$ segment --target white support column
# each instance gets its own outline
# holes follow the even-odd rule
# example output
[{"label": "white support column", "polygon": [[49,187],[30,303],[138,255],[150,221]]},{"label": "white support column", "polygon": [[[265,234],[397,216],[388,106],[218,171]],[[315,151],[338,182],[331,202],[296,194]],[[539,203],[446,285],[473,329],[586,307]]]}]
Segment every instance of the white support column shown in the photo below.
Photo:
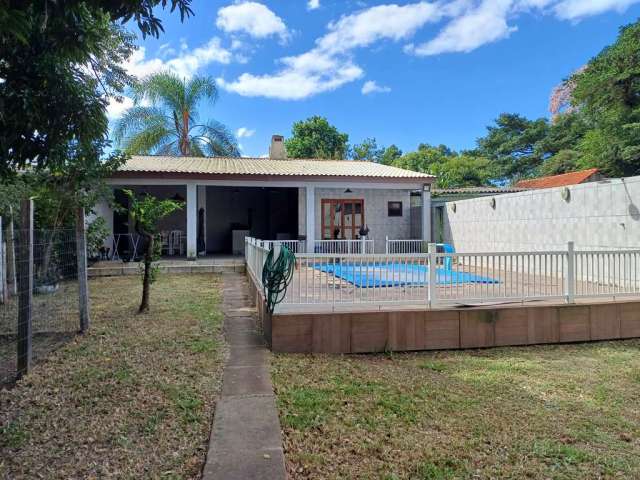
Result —
[{"label": "white support column", "polygon": [[[200,253],[206,254],[206,241],[207,223],[206,190],[207,186],[201,185],[197,187],[198,207],[198,213],[200,209],[204,209],[203,222],[203,240],[204,244],[202,247],[204,247]],[[199,245],[198,248],[201,248]]]},{"label": "white support column", "polygon": [[576,284],[575,265],[575,245],[573,241],[569,241],[567,245],[567,270],[565,290],[566,294],[566,302],[572,304],[570,303],[575,303],[575,288]]},{"label": "white support column", "polygon": [[197,211],[198,207],[197,198],[197,185],[191,182],[187,184],[187,198],[186,202],[187,216],[187,258],[194,261],[197,257]]},{"label": "white support column", "polygon": [[437,251],[436,243],[429,243],[428,246],[429,275],[428,284],[428,304],[431,309],[436,305],[437,301],[437,259],[436,255]]},{"label": "white support column", "polygon": [[315,249],[315,188],[312,186],[306,186],[306,239],[307,253],[314,253]]},{"label": "white support column", "polygon": [[426,242],[432,242],[431,233],[431,200],[430,185],[426,183],[423,187],[421,194],[422,201],[421,222],[422,240]]}]

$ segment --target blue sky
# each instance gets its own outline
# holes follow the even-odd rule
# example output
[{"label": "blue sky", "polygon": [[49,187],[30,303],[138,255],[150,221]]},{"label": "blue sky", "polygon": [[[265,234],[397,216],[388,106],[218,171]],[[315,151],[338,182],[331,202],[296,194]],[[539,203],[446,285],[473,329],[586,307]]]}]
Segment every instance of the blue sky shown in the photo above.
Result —
[{"label": "blue sky", "polygon": [[[397,2],[341,0],[283,0],[229,1],[193,0],[194,16],[180,24],[179,15],[159,11],[166,32],[158,39],[144,39],[127,66],[137,76],[168,69],[187,77],[196,74],[212,75],[220,84],[220,98],[214,108],[202,108],[202,118],[215,118],[237,133],[245,156],[266,155],[271,134],[290,135],[292,122],[314,115],[325,116],[355,144],[374,136],[380,145],[396,144],[404,151],[414,150],[419,143],[445,144],[456,149],[470,148],[488,125],[500,112],[517,112],[532,118],[548,115],[548,101],[551,88],[617,38],[618,27],[640,18],[640,0],[458,0]],[[109,112],[114,118],[131,103],[128,99],[123,104],[113,105]]]}]

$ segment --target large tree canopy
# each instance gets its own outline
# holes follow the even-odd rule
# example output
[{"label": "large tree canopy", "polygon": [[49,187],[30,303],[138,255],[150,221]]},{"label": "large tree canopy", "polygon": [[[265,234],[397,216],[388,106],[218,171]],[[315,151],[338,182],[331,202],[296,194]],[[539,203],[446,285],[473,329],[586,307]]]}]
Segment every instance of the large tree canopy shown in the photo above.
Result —
[{"label": "large tree canopy", "polygon": [[353,160],[373,161],[379,164],[386,149],[378,147],[377,142],[375,138],[367,138],[360,144],[356,144],[352,146],[350,155]]},{"label": "large tree canopy", "polygon": [[535,173],[545,159],[545,152],[539,148],[539,142],[547,136],[549,131],[549,125],[547,119],[529,120],[522,116],[515,114],[504,114],[500,115],[496,120],[494,126],[489,126],[487,135],[477,140],[478,145],[473,154],[491,160],[495,165],[500,176],[510,180],[530,176]]},{"label": "large tree canopy", "polygon": [[[130,154],[152,154],[194,156],[235,156],[239,155],[236,139],[224,125],[214,120],[199,122],[198,107],[202,100],[214,104],[218,96],[218,90],[213,78],[197,76],[187,81],[171,73],[158,73],[143,79],[135,88],[135,105],[124,114],[117,122],[114,131],[114,137],[120,147]],[[149,106],[142,105],[143,100],[150,102]]]},{"label": "large tree canopy", "polygon": [[487,185],[492,177],[491,162],[482,157],[458,153],[443,145],[433,146],[426,144],[420,144],[417,150],[395,158],[390,164],[398,167],[430,174],[437,176],[437,187],[444,188],[478,186]]},{"label": "large tree canopy", "polygon": [[620,35],[614,44],[606,48],[587,64],[586,68],[571,79],[575,85],[572,95],[572,102],[589,127],[578,147],[583,164],[600,168],[606,173],[612,175],[640,175],[640,21],[621,29]]},{"label": "large tree canopy", "polygon": [[340,132],[328,122],[326,118],[318,116],[313,116],[304,121],[294,122],[292,130],[292,137],[285,141],[285,146],[288,157],[294,158],[346,159],[348,151],[348,135]]},{"label": "large tree canopy", "polygon": [[[41,28],[57,35],[59,40],[69,44],[74,43],[81,45],[84,40],[68,33],[73,32],[78,25],[77,20],[73,15],[83,12],[101,12],[109,15],[112,21],[123,23],[133,19],[144,36],[148,35],[157,36],[163,29],[161,20],[154,14],[154,8],[159,6],[163,8],[170,7],[171,11],[178,10],[182,20],[194,13],[190,8],[191,0],[0,0],[0,31],[5,36],[11,36],[27,44],[35,17],[44,21],[40,23]],[[48,27],[55,24],[55,30]]]},{"label": "large tree canopy", "polygon": [[132,50],[133,37],[114,23],[134,19],[144,34],[156,35],[163,29],[159,19],[153,15],[153,7],[160,5],[178,9],[183,17],[192,13],[189,8],[190,0],[124,0],[116,1],[42,0],[22,1],[0,0],[0,176],[28,166],[46,167],[63,161],[70,142],[83,145],[85,149],[106,138],[108,127],[106,108],[108,97],[117,97],[131,80],[122,67]]}]

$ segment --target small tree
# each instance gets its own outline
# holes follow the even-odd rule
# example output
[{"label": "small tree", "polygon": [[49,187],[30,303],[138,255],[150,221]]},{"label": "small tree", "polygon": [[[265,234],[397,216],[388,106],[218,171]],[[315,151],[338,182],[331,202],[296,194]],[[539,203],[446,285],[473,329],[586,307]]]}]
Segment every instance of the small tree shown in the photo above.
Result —
[{"label": "small tree", "polygon": [[170,200],[160,200],[153,196],[147,194],[141,199],[137,198],[133,192],[129,190],[124,190],[125,194],[129,197],[130,201],[129,210],[130,215],[134,222],[137,233],[142,236],[144,248],[144,258],[143,263],[144,267],[142,276],[143,284],[142,298],[138,313],[146,313],[149,309],[149,297],[151,284],[155,281],[157,272],[152,263],[159,257],[160,251],[160,245],[156,243],[155,238],[158,233],[158,221],[165,217],[174,211],[182,208],[181,202]]}]

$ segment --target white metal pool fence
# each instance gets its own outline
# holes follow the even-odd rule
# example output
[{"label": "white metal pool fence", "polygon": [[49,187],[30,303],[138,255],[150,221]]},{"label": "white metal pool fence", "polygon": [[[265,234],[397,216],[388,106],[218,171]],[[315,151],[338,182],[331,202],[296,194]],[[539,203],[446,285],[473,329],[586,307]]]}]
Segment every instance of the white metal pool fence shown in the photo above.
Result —
[{"label": "white metal pool fence", "polygon": [[428,253],[428,242],[420,239],[389,239],[387,236],[385,243],[385,252],[388,254],[399,254]]},{"label": "white metal pool fence", "polygon": [[335,240],[315,240],[314,245],[314,252],[317,254],[344,254],[348,255],[355,254],[374,254],[374,240],[370,239],[337,239]]},{"label": "white metal pool fence", "polygon": [[[281,312],[311,308],[320,310],[354,306],[378,308],[391,304],[434,307],[459,304],[481,304],[543,300],[564,300],[571,303],[580,297],[619,297],[640,295],[640,249],[597,251],[576,251],[570,241],[566,250],[525,252],[437,253],[433,243],[429,253],[296,253],[296,264],[293,278],[284,300],[275,310]],[[262,270],[270,243],[247,237],[246,253],[247,269],[260,289]]]},{"label": "white metal pool fence", "polygon": [[264,246],[268,251],[272,245],[281,247],[285,246],[291,251],[296,254],[306,252],[306,240],[264,240]]}]

